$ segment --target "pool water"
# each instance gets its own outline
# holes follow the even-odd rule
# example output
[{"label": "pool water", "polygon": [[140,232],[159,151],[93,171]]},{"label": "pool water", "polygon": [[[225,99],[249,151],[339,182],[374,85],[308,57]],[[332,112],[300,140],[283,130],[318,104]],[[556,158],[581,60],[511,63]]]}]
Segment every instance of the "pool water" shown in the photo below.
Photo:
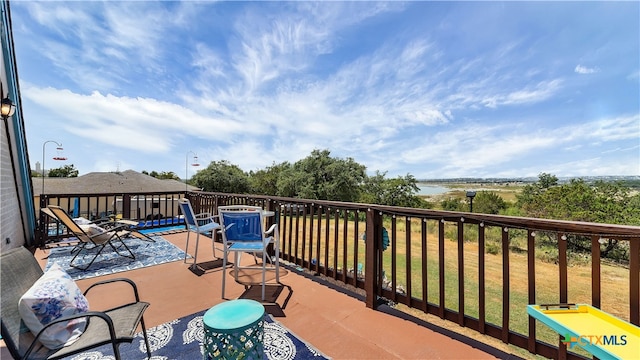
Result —
[{"label": "pool water", "polygon": [[148,229],[143,229],[139,230],[140,233],[147,234],[159,232],[169,231],[176,230],[185,230],[187,226],[183,225],[177,225],[173,226],[168,226],[156,228]]}]

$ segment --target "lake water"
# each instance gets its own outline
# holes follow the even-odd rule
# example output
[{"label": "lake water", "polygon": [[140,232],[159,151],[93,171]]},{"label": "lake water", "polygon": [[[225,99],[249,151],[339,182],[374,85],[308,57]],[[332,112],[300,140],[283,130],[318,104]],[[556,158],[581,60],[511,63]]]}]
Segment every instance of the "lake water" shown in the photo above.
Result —
[{"label": "lake water", "polygon": [[417,195],[436,195],[443,194],[450,191],[450,189],[442,186],[434,185],[418,184],[419,189],[420,189]]}]

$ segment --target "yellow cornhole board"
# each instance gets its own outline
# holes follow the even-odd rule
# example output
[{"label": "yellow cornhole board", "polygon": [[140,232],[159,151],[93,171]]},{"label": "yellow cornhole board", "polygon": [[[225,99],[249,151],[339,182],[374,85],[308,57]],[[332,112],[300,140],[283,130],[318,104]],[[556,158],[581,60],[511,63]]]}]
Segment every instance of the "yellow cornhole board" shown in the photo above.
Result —
[{"label": "yellow cornhole board", "polygon": [[576,345],[584,349],[599,359],[640,359],[640,328],[613,316],[587,304],[555,304],[551,305],[527,305],[528,314],[558,332],[563,338],[562,342],[566,343],[568,350]]}]

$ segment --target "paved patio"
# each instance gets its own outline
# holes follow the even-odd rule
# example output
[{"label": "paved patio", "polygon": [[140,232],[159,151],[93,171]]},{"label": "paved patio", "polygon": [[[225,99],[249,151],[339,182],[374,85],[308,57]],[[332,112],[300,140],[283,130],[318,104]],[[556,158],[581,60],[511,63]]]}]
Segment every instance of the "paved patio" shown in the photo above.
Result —
[{"label": "paved patio", "polygon": [[[293,268],[286,267],[279,286],[268,287],[268,297],[278,295],[274,303],[264,305],[268,312],[297,335],[334,359],[473,359],[518,358],[469,338],[409,317],[397,317],[396,310],[384,305],[377,311],[366,308],[362,298],[355,293],[332,285],[318,277],[305,274]],[[201,276],[195,276],[182,261],[170,263],[107,276],[110,277],[128,277],[137,283],[142,299],[152,304],[145,315],[146,324],[150,327],[209,308],[225,300],[221,298],[221,280],[222,272],[218,269],[208,271]],[[246,291],[244,286],[235,282],[228,273],[226,299],[244,297],[260,299],[259,286]],[[93,310],[109,306],[114,296],[96,292],[88,299]],[[199,261],[213,260],[210,239],[201,237]],[[168,240],[184,250],[186,239],[186,232],[162,235]],[[44,267],[46,261],[46,251],[37,250],[35,255]],[[93,282],[96,278],[77,281],[82,290]],[[0,358],[10,358],[7,351],[3,346]],[[246,255],[245,261],[252,260]]]}]

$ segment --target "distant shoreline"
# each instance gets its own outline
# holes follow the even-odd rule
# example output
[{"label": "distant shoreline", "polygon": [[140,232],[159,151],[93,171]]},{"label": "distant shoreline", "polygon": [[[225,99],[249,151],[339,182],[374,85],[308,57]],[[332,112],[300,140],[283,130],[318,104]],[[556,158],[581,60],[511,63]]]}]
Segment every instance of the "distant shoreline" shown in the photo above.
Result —
[{"label": "distant shoreline", "polygon": [[506,199],[512,199],[525,186],[529,183],[517,182],[506,182],[502,183],[494,182],[438,182],[434,181],[429,183],[421,182],[416,183],[420,190],[416,195],[431,201],[439,201],[447,197],[459,198],[464,199],[468,190],[477,191],[486,191],[500,193],[500,196]]},{"label": "distant shoreline", "polygon": [[[515,177],[513,178],[456,178],[434,179],[425,179],[417,180],[417,184],[434,185],[441,185],[443,186],[453,184],[504,184],[508,183],[515,184],[526,184],[538,182],[539,177]],[[588,182],[600,180],[605,181],[640,181],[640,175],[609,175],[607,176],[557,176],[560,183],[567,182],[573,179],[582,179]]]}]

